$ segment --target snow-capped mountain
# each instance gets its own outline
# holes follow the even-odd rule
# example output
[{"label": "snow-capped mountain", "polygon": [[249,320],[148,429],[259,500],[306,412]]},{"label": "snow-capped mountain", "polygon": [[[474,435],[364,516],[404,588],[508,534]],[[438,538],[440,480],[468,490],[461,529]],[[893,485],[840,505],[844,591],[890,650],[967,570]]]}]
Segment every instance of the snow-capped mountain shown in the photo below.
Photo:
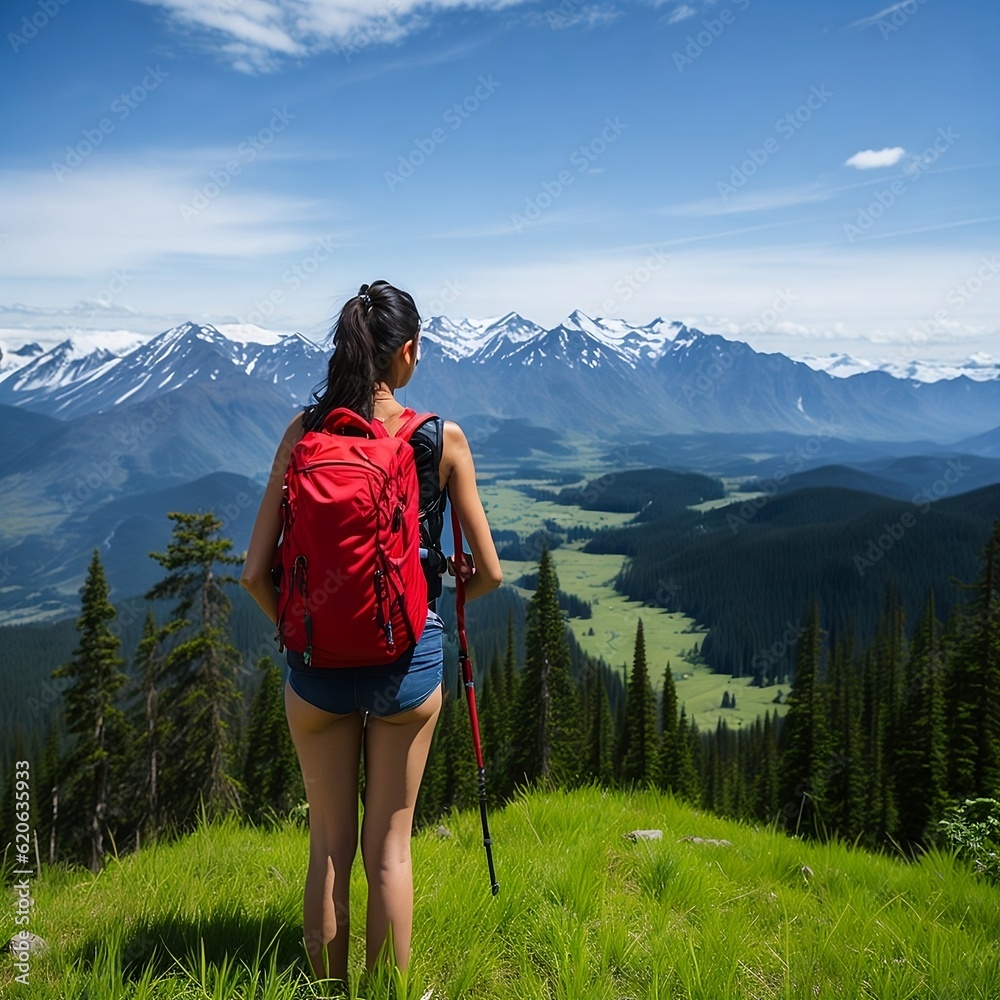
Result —
[{"label": "snow-capped mountain", "polygon": [[443,356],[451,360],[459,360],[488,352],[487,356],[494,356],[503,344],[516,345],[545,332],[544,327],[525,319],[515,312],[511,312],[501,317],[482,320],[471,320],[466,317],[454,322],[446,317],[433,317],[421,327],[421,336],[439,347]]},{"label": "snow-capped mountain", "polygon": [[831,353],[823,356],[805,355],[795,357],[815,370],[824,371],[836,377],[847,377],[864,372],[881,371],[900,379],[908,379],[929,383],[964,376],[977,381],[987,381],[1000,378],[1000,360],[984,352],[978,352],[957,363],[929,362],[918,359],[907,361],[892,361],[877,363],[845,353]]},{"label": "snow-capped mountain", "polygon": [[[456,418],[476,413],[508,417],[531,416],[532,422],[558,430],[568,425],[599,434],[772,431],[809,434],[834,425],[842,436],[863,439],[952,441],[994,428],[1000,407],[1000,372],[992,358],[977,355],[951,377],[937,377],[919,361],[899,371],[864,369],[865,361],[834,355],[825,359],[793,360],[780,353],[762,354],[746,344],[658,318],[643,326],[575,311],[550,330],[513,312],[486,320],[431,318],[423,327],[425,365],[401,397],[410,405],[445,409]],[[27,408],[63,420],[145,401],[178,388],[244,378],[267,383],[295,407],[307,403],[325,376],[330,349],[298,334],[283,335],[251,326],[215,326],[186,322],[125,350],[89,349],[73,338],[40,353],[35,345],[24,345],[16,367],[0,372],[0,403]]]},{"label": "snow-capped mountain", "polygon": [[260,344],[239,337],[247,332],[247,327],[236,328],[236,338],[224,335],[217,327],[187,322],[162,333],[119,356],[103,348],[86,351],[69,339],[32,358],[29,362],[5,376],[0,372],[0,403],[36,408],[62,419],[86,413],[106,412],[116,406],[146,400],[185,384],[195,384],[244,375],[266,380],[278,386],[296,403],[305,402],[321,371],[320,359],[326,355],[318,346],[296,333]]},{"label": "snow-capped mountain", "polygon": [[32,349],[38,345],[26,345],[30,360],[8,373],[0,382],[0,400],[27,405],[34,398],[45,398],[58,392],[64,386],[83,382],[117,360],[114,354],[105,348],[89,350],[67,339],[47,351],[39,353]]},{"label": "snow-capped mountain", "polygon": [[0,378],[22,367],[36,357],[44,352],[43,346],[33,341],[24,344],[13,350],[5,349],[0,345]]}]

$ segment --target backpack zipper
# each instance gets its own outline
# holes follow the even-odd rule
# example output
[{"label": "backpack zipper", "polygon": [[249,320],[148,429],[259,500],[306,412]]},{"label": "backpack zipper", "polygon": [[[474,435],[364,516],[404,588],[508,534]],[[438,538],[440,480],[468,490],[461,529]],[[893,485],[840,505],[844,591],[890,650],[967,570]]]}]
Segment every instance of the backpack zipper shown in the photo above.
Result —
[{"label": "backpack zipper", "polygon": [[311,463],[294,470],[299,473],[312,471],[318,468],[328,466],[347,466],[356,468],[360,466],[366,468],[370,468],[380,474],[384,480],[388,480],[389,474],[374,462],[367,460],[363,463],[359,461],[337,460],[324,460]]}]

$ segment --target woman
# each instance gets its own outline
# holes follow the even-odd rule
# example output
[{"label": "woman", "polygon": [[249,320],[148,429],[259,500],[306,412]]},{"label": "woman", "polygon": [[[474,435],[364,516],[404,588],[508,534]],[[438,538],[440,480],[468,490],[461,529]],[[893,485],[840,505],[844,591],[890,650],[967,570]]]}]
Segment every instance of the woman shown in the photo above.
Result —
[{"label": "woman", "polygon": [[[310,851],[304,898],[304,938],[312,967],[317,977],[347,980],[350,874],[358,843],[358,770],[364,746],[365,790],[361,845],[368,886],[366,961],[372,970],[383,948],[401,970],[408,966],[413,902],[410,839],[414,808],[442,698],[442,621],[433,609],[445,564],[439,545],[445,489],[456,510],[473,555],[474,570],[467,570],[466,599],[471,600],[499,587],[503,575],[478,492],[470,447],[459,425],[440,420],[423,426],[412,438],[421,484],[421,551],[428,579],[429,613],[419,642],[389,666],[340,669],[305,668],[301,655],[288,651],[289,676],[285,689],[286,714],[302,772],[309,805]],[[391,435],[400,427],[403,409],[393,392],[409,383],[418,362],[419,315],[410,295],[381,280],[362,288],[343,308],[337,322],[326,382],[316,400],[291,421],[278,449],[251,536],[241,582],[273,622],[277,617],[277,596],[269,574],[281,531],[280,500],[288,453],[305,431],[319,426],[333,407],[349,407],[368,419],[380,419]]]}]

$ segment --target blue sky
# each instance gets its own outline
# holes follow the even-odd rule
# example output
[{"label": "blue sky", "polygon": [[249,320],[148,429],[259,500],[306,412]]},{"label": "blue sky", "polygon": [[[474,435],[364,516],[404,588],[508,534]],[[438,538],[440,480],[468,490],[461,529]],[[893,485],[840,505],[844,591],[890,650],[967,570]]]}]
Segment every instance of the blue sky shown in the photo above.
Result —
[{"label": "blue sky", "polygon": [[7,138],[0,167],[0,330],[6,342],[86,328],[154,333],[188,317],[202,322],[250,322],[319,337],[357,284],[383,276],[413,292],[423,315],[487,317],[514,310],[550,326],[574,309],[643,323],[662,315],[795,356],[843,351],[875,360],[1000,355],[1000,201],[996,181],[1000,159],[993,56],[1000,41],[1000,6],[991,0],[901,2],[757,0],[597,2],[269,0],[15,0],[0,15],[8,53],[0,65]]}]

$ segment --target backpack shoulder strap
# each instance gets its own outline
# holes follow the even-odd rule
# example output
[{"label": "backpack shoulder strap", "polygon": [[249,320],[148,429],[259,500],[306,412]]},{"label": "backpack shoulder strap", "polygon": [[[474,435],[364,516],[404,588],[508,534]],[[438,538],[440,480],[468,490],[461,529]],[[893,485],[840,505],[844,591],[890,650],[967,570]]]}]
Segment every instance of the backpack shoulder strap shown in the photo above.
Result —
[{"label": "backpack shoulder strap", "polygon": [[394,436],[403,440],[409,441],[411,437],[417,430],[421,426],[428,421],[433,419],[438,415],[431,413],[417,413],[409,409],[409,416],[406,416],[403,423],[396,432]]}]

